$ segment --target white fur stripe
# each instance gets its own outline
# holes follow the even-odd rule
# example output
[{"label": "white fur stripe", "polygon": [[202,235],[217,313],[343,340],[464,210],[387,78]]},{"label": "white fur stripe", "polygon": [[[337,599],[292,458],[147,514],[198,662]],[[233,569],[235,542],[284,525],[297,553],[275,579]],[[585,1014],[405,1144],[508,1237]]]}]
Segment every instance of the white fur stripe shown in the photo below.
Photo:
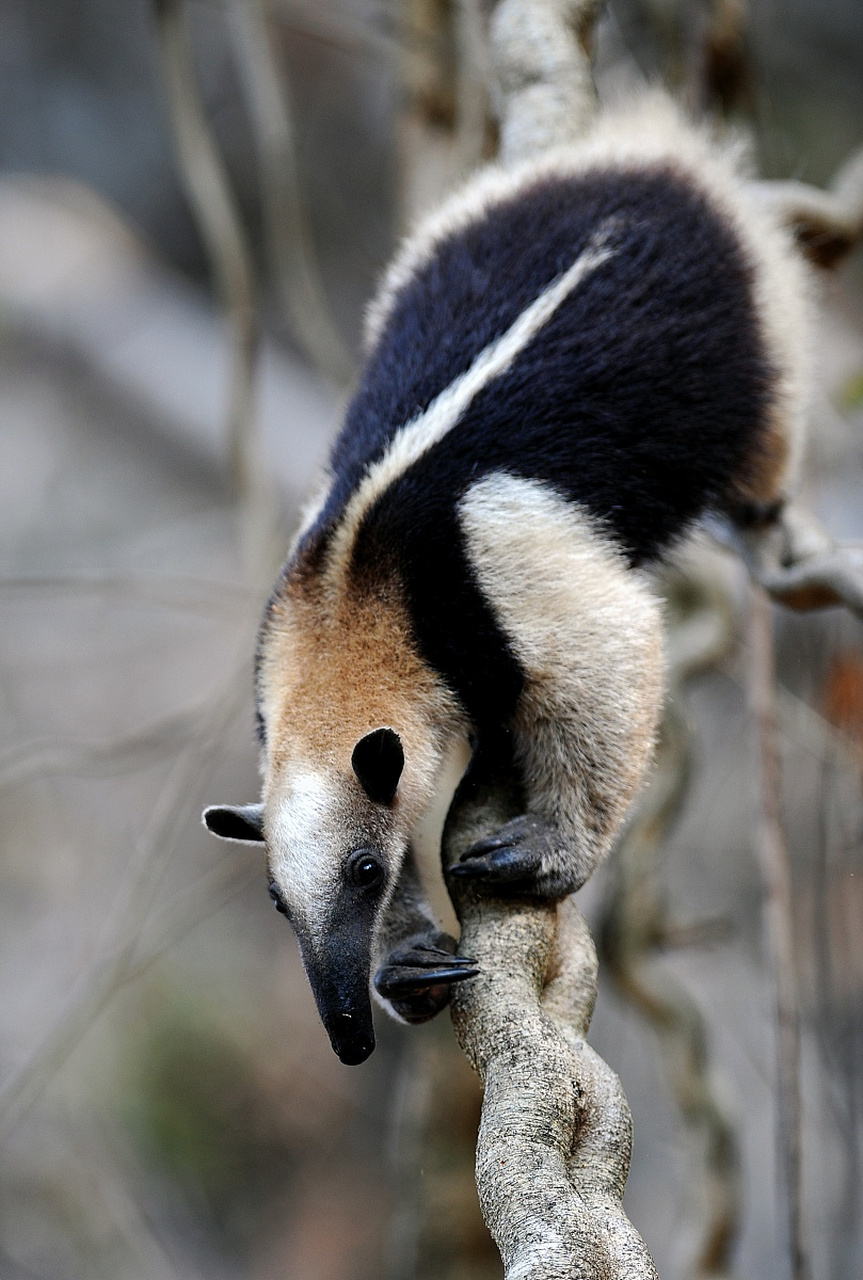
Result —
[{"label": "white fur stripe", "polygon": [[391,484],[453,429],[479,393],[511,367],[514,361],[584,279],[612,257],[615,251],[608,246],[609,226],[605,225],[593,236],[590,244],[566,271],[562,274],[521,313],[507,331],[481,351],[469,368],[436,397],[426,409],[399,431],[382,458],[369,469],[347,506],[337,539],[338,552],[331,563],[338,565],[352,542],[363,516]]}]

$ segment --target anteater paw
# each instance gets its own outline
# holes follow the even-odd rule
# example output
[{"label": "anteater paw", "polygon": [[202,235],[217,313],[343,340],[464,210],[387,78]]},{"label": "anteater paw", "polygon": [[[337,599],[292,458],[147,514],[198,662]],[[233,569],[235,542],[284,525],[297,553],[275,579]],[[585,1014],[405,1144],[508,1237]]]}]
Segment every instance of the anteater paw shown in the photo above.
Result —
[{"label": "anteater paw", "polygon": [[375,975],[374,984],[377,993],[390,1004],[398,1017],[409,1023],[419,1023],[431,1019],[449,1002],[451,984],[475,976],[479,971],[474,960],[456,955],[457,943],[447,934],[435,931],[411,938],[394,949]]},{"label": "anteater paw", "polygon": [[572,893],[580,884],[566,857],[566,850],[557,825],[535,814],[525,814],[508,822],[494,834],[476,843],[447,871],[450,876],[468,880],[496,896],[522,896],[558,900]]}]

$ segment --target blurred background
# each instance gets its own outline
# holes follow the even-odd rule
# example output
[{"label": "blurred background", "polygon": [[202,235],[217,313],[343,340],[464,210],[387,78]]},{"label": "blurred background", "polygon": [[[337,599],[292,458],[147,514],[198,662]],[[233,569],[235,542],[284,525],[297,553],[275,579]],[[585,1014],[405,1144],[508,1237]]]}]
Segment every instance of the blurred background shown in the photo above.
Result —
[{"label": "blurred background", "polygon": [[[252,801],[257,793],[250,662],[261,605],[334,432],[358,361],[363,307],[404,226],[495,147],[486,94],[482,4],[459,0],[0,0],[0,1208],[1,1280],[487,1280],[502,1269],[480,1221],[471,1172],[479,1089],[454,1046],[447,1018],[413,1030],[380,1021],[379,1049],[362,1068],[342,1067],[320,1028],[290,930],[271,907],[258,855],[213,841],[199,824],[204,803]],[[590,1039],[622,1077],[635,1118],[635,1156],[625,1205],[667,1280],[698,1274],[785,1278],[784,1191],[775,1153],[774,986],[768,968],[756,847],[760,798],[741,629],[746,590],[740,568],[720,559],[734,635],[720,663],[692,684],[685,714],[693,739],[691,792],[654,877],[664,911],[679,924],[648,959],[656,980],[684,993],[703,1019],[707,1075],[740,1168],[741,1210],[728,1227],[727,1261],[695,1263],[710,1196],[702,1140],[679,1108],[679,1067],[657,1030],[604,978]],[[801,1010],[805,1230],[816,1280],[848,1280],[863,1273],[863,632],[842,614],[777,615],[778,700]],[[857,0],[751,0],[746,15],[730,0],[613,0],[598,35],[598,82],[606,96],[660,76],[692,99],[708,31],[721,54],[723,21],[746,46],[722,106],[750,131],[763,173],[823,184],[863,138],[863,9]],[[863,538],[863,253],[822,284],[817,394],[806,471],[806,499],[838,537]],[[599,932],[619,883],[606,871],[580,895]]]}]

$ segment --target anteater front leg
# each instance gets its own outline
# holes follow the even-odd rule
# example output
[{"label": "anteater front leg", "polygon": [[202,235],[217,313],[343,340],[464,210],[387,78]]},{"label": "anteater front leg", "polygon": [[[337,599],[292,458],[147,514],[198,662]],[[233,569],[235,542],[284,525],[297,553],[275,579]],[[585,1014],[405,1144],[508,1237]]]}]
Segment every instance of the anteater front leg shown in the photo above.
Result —
[{"label": "anteater front leg", "polygon": [[[572,851],[567,846],[561,824],[552,819],[533,812],[524,812],[504,822],[490,834],[484,834],[466,849],[457,862],[447,868],[447,876],[468,879],[498,897],[521,896],[561,899],[576,889]],[[483,806],[483,799],[501,786],[501,780],[507,779],[512,809],[528,809],[528,792],[520,779],[521,771],[515,757],[519,750],[518,740],[512,731],[485,732],[478,740],[469,769],[456,794],[447,821],[449,825],[456,811],[461,814],[467,804]],[[462,815],[459,826],[466,826]]]},{"label": "anteater front leg", "polygon": [[523,788],[522,813],[465,852],[449,873],[487,884],[490,892],[560,898],[580,887],[604,857],[644,779],[651,756],[662,696],[661,626],[659,608],[644,579],[629,568],[621,552],[587,512],[542,482],[496,473],[471,486],[460,505],[461,524],[473,571],[523,672],[523,688],[514,711],[500,727],[499,743],[509,742],[511,762]]},{"label": "anteater front leg", "polygon": [[473,976],[478,972],[474,961],[456,954],[458,944],[451,936],[440,930],[434,922],[422,888],[413,853],[409,850],[392,900],[389,907],[379,947],[380,963],[374,978],[375,991],[388,1010],[405,1023],[419,1023],[431,1019],[448,1003],[451,984]]}]

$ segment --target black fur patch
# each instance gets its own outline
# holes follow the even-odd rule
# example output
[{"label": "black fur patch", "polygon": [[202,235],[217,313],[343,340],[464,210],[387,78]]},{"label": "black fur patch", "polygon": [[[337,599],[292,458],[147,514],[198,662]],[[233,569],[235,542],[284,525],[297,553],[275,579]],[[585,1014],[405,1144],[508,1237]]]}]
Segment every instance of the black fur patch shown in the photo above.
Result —
[{"label": "black fur patch", "polygon": [[669,167],[603,171],[536,182],[439,246],[433,258],[401,292],[368,365],[332,455],[333,487],[321,519],[307,541],[318,557],[350,494],[404,424],[421,412],[585,250],[600,227],[611,224],[613,256],[580,283],[509,369],[477,396],[456,427],[391,486],[365,518],[354,555],[359,584],[396,571],[406,589],[421,648],[480,720],[515,704],[522,674],[470,572],[455,517],[455,505],[471,483],[494,470],[542,480],[593,512],[637,564],[658,556],[706,507],[724,500],[763,430],[773,383],[753,301],[751,270],[730,227],[692,183]]},{"label": "black fur patch", "polygon": [[576,259],[602,224],[613,219],[616,256],[579,285],[512,370],[489,387],[457,429],[461,459],[486,471],[502,467],[553,481],[608,522],[638,561],[656,554],[706,504],[724,495],[762,426],[773,378],[759,333],[748,265],[730,228],[700,192],[671,169],[599,171],[569,179],[547,179],[490,211],[483,219],[440,245],[433,259],[403,290],[368,365],[330,460],[335,480],[323,522],[336,516],[370,464],[381,456],[399,428],[423,410]]},{"label": "black fur patch", "polygon": [[[353,588],[359,591],[373,591],[379,575],[393,574],[404,589],[417,643],[426,660],[441,674],[460,699],[474,725],[483,730],[506,720],[514,710],[523,685],[523,671],[476,580],[466,555],[454,505],[443,501],[425,487],[426,473],[411,469],[370,511],[358,534],[353,557]],[[411,502],[415,519],[408,518],[402,503]]]}]

